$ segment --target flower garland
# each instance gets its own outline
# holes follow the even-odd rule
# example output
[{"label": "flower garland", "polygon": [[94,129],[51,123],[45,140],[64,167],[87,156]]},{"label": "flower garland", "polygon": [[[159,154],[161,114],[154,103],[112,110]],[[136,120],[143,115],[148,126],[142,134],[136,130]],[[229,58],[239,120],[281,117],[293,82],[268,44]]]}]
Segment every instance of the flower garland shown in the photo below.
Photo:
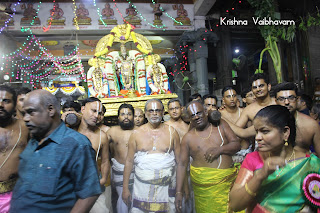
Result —
[{"label": "flower garland", "polygon": [[107,48],[104,49],[104,50],[97,53],[96,52],[94,56],[97,57],[107,54],[110,48],[111,48],[114,41],[115,36],[116,36],[121,40],[128,40],[128,39],[130,36],[131,35],[133,41],[139,51],[146,55],[148,55],[148,60],[149,64],[152,64],[153,61],[152,60],[151,51],[147,50],[140,45],[142,44],[139,44],[134,31],[133,30],[131,25],[129,24],[127,24],[125,36],[121,35],[120,31],[117,25],[116,27],[115,27],[111,30],[110,37],[107,43]]},{"label": "flower garland", "polygon": [[114,59],[115,58],[118,56],[118,52],[111,52],[106,56],[105,63],[104,67],[101,67],[102,70],[105,74],[106,72],[106,80],[108,81],[109,85],[110,97],[117,96],[118,96],[118,91],[120,91],[120,86],[117,77],[116,73],[114,72],[115,68],[115,64]]},{"label": "flower garland", "polygon": [[86,93],[83,91],[85,89],[81,86],[76,86],[78,87],[64,87],[60,88],[60,90],[63,94],[68,95],[72,95],[76,92],[78,92],[82,95]]},{"label": "flower garland", "polygon": [[85,94],[85,88],[82,86],[77,86],[76,84],[76,87],[63,87],[59,88],[53,87],[43,87],[43,89],[48,91],[54,95],[59,91],[66,95],[72,95],[76,92],[78,92],[82,95]]},{"label": "flower garland", "polygon": [[43,87],[43,89],[48,91],[52,94],[54,95],[58,92],[58,88],[56,88],[52,86],[53,87]]}]

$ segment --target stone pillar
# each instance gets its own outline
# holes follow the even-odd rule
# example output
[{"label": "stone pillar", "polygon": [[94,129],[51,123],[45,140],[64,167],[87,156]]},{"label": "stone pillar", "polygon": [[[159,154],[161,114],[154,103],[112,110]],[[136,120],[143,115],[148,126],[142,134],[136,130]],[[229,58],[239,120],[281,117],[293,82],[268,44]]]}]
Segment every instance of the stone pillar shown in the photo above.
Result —
[{"label": "stone pillar", "polygon": [[[301,56],[299,54],[298,46],[298,42],[297,38],[298,34],[296,34],[296,35],[293,42],[290,44],[291,48],[292,62],[293,72],[293,76],[294,82],[299,84],[299,87],[301,86],[300,83],[301,80],[303,79],[300,73],[301,62],[300,60]],[[300,89],[302,88],[298,88]]]},{"label": "stone pillar", "polygon": [[209,92],[208,87],[208,69],[207,64],[208,52],[208,48],[206,42],[202,40],[198,41],[196,41],[194,45],[195,50],[194,55],[195,53],[196,63],[197,83],[198,92],[203,96]]},{"label": "stone pillar", "polygon": [[[215,44],[219,40],[218,36],[214,33],[204,28],[202,28],[195,31],[189,32],[184,32],[177,43],[177,47],[178,47],[187,43],[189,44],[189,49],[188,48],[189,53],[188,57],[191,58],[189,62],[190,71],[192,72],[192,75],[196,75],[197,82],[196,85],[198,85],[194,88],[194,92],[198,92],[203,95],[208,93],[208,70],[207,66],[208,50],[207,42],[211,42]],[[195,64],[193,63],[195,59]],[[193,72],[191,71],[196,70]]]},{"label": "stone pillar", "polygon": [[217,89],[221,89],[226,86],[231,85],[232,85],[232,51],[231,46],[230,33],[228,29],[223,29],[220,33],[219,37],[222,37],[221,41],[218,45],[217,51],[218,61],[217,59],[218,64],[217,83]]},{"label": "stone pillar", "polygon": [[194,48],[193,46],[189,46],[188,53],[188,62],[190,71],[192,78],[192,83],[191,94],[193,94],[197,92],[196,90],[197,88],[197,77],[196,66],[196,62],[194,52]]},{"label": "stone pillar", "polygon": [[206,17],[204,16],[194,16],[194,27],[196,32],[197,30],[202,28],[206,28],[205,23]]}]

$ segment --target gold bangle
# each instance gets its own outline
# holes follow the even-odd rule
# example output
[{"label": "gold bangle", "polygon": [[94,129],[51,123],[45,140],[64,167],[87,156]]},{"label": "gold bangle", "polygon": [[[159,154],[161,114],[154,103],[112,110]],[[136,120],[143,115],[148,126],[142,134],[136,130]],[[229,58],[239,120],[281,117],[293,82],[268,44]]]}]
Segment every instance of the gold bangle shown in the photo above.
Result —
[{"label": "gold bangle", "polygon": [[183,193],[181,192],[176,192],[176,194],[174,195],[181,194]]},{"label": "gold bangle", "polygon": [[254,197],[256,196],[256,193],[252,192],[248,187],[247,182],[245,185],[245,189],[248,194]]}]

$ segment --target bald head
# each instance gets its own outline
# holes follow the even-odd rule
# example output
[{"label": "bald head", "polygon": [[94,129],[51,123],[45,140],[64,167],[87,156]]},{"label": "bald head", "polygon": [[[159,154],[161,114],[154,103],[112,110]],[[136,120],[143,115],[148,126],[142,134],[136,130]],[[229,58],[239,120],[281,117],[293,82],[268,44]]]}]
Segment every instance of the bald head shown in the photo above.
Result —
[{"label": "bald head", "polygon": [[134,113],[134,123],[136,126],[140,126],[144,124],[145,117],[144,115],[144,111],[143,113],[142,109],[138,108],[135,108]]},{"label": "bald head", "polygon": [[24,111],[24,115],[23,119],[30,132],[32,137],[36,138],[39,141],[47,136],[59,126],[61,122],[60,117],[60,107],[59,102],[56,97],[49,92],[44,90],[36,90],[27,94],[26,98],[25,98],[23,107]]},{"label": "bald head", "polygon": [[53,108],[58,112],[56,113],[60,113],[61,108],[60,103],[56,97],[48,91],[46,90],[38,89],[40,90],[35,90],[27,94],[25,102],[28,101],[36,102],[37,103],[41,106],[45,108],[46,108],[51,105],[53,106]]}]

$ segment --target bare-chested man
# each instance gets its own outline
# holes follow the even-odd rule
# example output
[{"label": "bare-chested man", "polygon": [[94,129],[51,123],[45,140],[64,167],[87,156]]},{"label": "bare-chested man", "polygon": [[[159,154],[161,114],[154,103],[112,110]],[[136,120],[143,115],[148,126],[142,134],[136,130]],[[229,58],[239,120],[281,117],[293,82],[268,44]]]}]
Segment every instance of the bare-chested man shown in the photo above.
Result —
[{"label": "bare-chested man", "polygon": [[141,111],[143,110],[139,108],[135,108],[134,111],[134,125],[138,127],[139,127],[145,123],[145,116],[143,111]]},{"label": "bare-chested man", "polygon": [[[112,182],[116,189],[119,196],[117,203],[117,212],[126,213],[129,211],[128,206],[124,203],[122,199],[123,179],[124,165],[126,160],[128,149],[128,145],[129,139],[133,131],[137,128],[134,124],[133,117],[135,111],[131,104],[122,104],[118,110],[118,116],[119,126],[110,127],[112,128],[108,132],[109,144],[112,145],[113,153],[114,153],[111,160],[112,162]],[[133,177],[133,173],[131,173],[130,178],[129,184],[129,188],[132,192]]]},{"label": "bare-chested man", "polygon": [[237,106],[237,100],[238,100],[236,91],[231,86],[227,86],[223,88],[222,93],[222,98],[225,107],[221,110],[219,110],[223,119],[226,119],[235,124],[240,117],[242,110],[241,108]]},{"label": "bare-chested man", "polygon": [[[98,157],[101,156],[101,175],[100,184],[104,189],[104,184],[106,184],[110,167],[109,158],[109,146],[107,138],[107,134],[98,127],[99,117],[103,113],[102,108],[102,104],[99,99],[92,97],[85,99],[82,103],[81,111],[82,113],[82,117],[80,125],[78,129],[78,132],[88,137],[91,143],[93,148],[96,152],[96,161],[98,161]],[[110,212],[106,205],[106,199],[110,197],[111,193],[111,187],[110,190],[105,190],[105,192],[100,195],[90,212],[92,213],[99,212]]]},{"label": "bare-chested man", "polygon": [[313,145],[316,152],[317,156],[320,156],[320,128],[317,122],[309,116],[297,111],[297,88],[294,83],[290,82],[285,82],[277,85],[275,91],[277,104],[287,107],[290,112],[294,115],[296,122],[296,138],[295,145],[294,149],[299,149],[299,151],[303,151],[308,154],[309,152],[310,145]]},{"label": "bare-chested man", "polygon": [[[132,197],[133,203],[131,212],[153,212],[157,211],[170,212],[175,212],[174,201],[174,192],[172,196],[169,189],[171,185],[175,184],[175,180],[173,178],[175,174],[175,166],[179,156],[180,146],[179,136],[175,129],[161,122],[164,112],[164,107],[162,103],[159,99],[151,99],[146,102],[145,108],[146,118],[148,119],[148,123],[140,127],[132,133],[129,142],[128,153],[125,164],[123,186],[123,192],[122,197],[124,202],[130,207],[131,195],[128,185],[129,185],[129,177],[134,164],[135,166],[135,172]],[[153,209],[155,205],[158,209]]]},{"label": "bare-chested man", "polygon": [[188,114],[191,118],[191,122],[194,123],[195,128],[192,129],[182,138],[180,158],[178,163],[177,174],[176,208],[181,213],[182,190],[182,186],[186,171],[190,155],[193,159],[191,165],[190,172],[195,198],[196,212],[212,212],[213,208],[217,212],[227,212],[228,206],[228,198],[230,187],[237,174],[237,168],[231,168],[232,164],[232,156],[240,149],[240,145],[238,139],[229,126],[224,120],[221,120],[219,125],[217,127],[208,122],[207,112],[201,103],[197,101],[193,101],[187,105]]},{"label": "bare-chested man", "polygon": [[256,73],[258,74],[253,75],[251,79],[252,91],[256,98],[256,101],[245,108],[242,112],[239,119],[237,120],[236,125],[235,125],[227,120],[226,120],[229,124],[230,126],[237,136],[244,138],[252,137],[255,135],[255,131],[253,126],[249,127],[246,129],[244,129],[248,124],[249,121],[253,121],[254,116],[256,115],[259,110],[267,106],[276,104],[275,99],[271,98],[269,93],[271,89],[271,85],[268,80],[265,74],[261,73]]},{"label": "bare-chested man", "polygon": [[104,132],[107,133],[107,132],[110,128],[110,127],[105,125],[104,122],[104,118],[106,111],[106,109],[104,105],[102,105],[102,112],[99,116],[98,121],[99,119],[98,123],[98,127]]},{"label": "bare-chested man", "polygon": [[13,115],[15,110],[16,104],[16,94],[14,90],[10,87],[1,85],[0,88],[0,212],[9,212],[11,196],[12,196],[12,191],[18,177],[17,174],[18,173],[19,155],[24,149],[27,144],[28,138],[28,129],[26,128],[23,120],[14,118]]},{"label": "bare-chested man", "polygon": [[[164,123],[166,124],[173,127],[178,133],[181,141],[184,135],[188,132],[189,128],[189,125],[184,122],[181,117],[183,107],[179,99],[171,99],[168,103],[168,111],[170,116],[170,120]],[[193,211],[192,203],[193,205],[192,195],[192,193],[190,197],[190,191],[188,183],[189,177],[188,175],[186,179],[185,177],[184,185],[184,189],[183,189],[185,196],[185,203],[183,203],[183,212],[188,213]]]},{"label": "bare-chested man", "polygon": [[[243,110],[243,109],[236,105],[238,100],[236,91],[231,86],[227,86],[223,88],[222,93],[223,100],[224,104],[225,107],[223,109],[219,110],[222,116],[222,118],[232,123],[232,124],[236,124],[237,121],[240,117]],[[234,164],[235,163],[242,163],[245,157],[248,153],[252,152],[252,147],[247,140],[242,139],[240,142],[241,146],[241,150],[234,155],[235,156],[232,156]]]},{"label": "bare-chested man", "polygon": [[182,138],[187,132],[189,128],[189,126],[181,119],[182,109],[182,105],[179,99],[171,99],[168,103],[168,111],[170,116],[170,120],[164,123],[166,124],[173,127],[178,133],[181,141]]},{"label": "bare-chested man", "polygon": [[16,117],[17,119],[21,119],[22,121],[23,117],[23,113],[22,115],[23,109],[23,102],[27,93],[29,93],[31,90],[30,89],[25,87],[23,87],[19,88],[16,92],[17,99],[16,108]]}]

